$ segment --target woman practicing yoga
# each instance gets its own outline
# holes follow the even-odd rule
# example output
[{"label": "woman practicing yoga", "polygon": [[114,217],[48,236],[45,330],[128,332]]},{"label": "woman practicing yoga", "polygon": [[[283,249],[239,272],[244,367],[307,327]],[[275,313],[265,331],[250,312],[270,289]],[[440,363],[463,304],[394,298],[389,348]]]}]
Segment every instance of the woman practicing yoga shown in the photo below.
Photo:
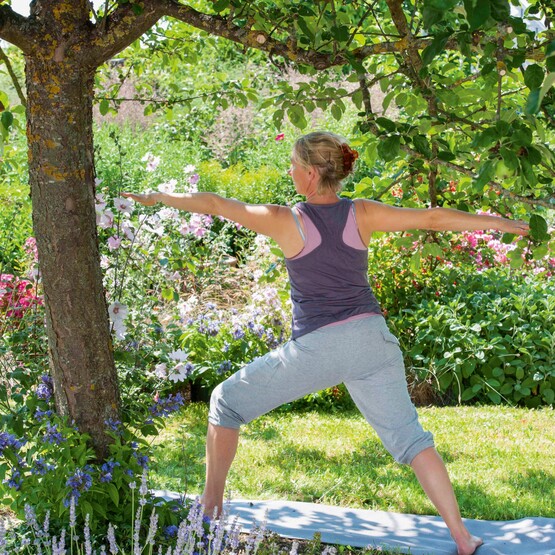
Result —
[{"label": "woman practicing yoga", "polygon": [[472,536],[463,523],[453,489],[443,461],[435,449],[432,434],[423,430],[408,393],[402,354],[397,339],[389,330],[368,282],[368,245],[373,231],[390,232],[419,229],[460,231],[494,229],[523,236],[528,233],[528,223],[487,215],[477,215],[444,208],[422,209],[397,208],[366,199],[349,200],[338,196],[342,180],[350,174],[358,154],[337,135],[327,132],[315,132],[302,137],[293,146],[290,172],[296,191],[307,199],[292,208],[286,206],[248,204],[209,193],[168,194],[162,192],[124,195],[149,207],[158,202],[181,210],[222,216],[273,239],[283,251],[291,286],[292,314],[292,338],[277,349],[257,359],[216,387],[211,398],[206,449],[206,482],[202,500],[207,515],[222,508],[226,478],[237,448],[240,427],[276,407],[312,392],[344,383],[358,408],[377,433],[386,448],[397,461],[411,466],[424,490],[446,523],[460,555],[472,555],[483,540]]}]

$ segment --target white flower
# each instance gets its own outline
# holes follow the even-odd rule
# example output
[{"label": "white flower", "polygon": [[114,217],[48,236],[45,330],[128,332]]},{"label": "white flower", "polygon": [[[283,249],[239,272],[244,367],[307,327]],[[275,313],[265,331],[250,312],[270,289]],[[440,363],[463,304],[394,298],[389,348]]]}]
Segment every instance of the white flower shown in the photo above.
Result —
[{"label": "white flower", "polygon": [[96,201],[95,208],[97,212],[102,211],[106,206],[106,200],[104,199],[104,195],[100,193],[97,193],[95,199]]},{"label": "white flower", "polygon": [[195,172],[196,167],[193,165],[189,164],[183,168],[184,173],[188,174],[191,173]]},{"label": "white flower", "polygon": [[167,367],[166,363],[161,363],[157,365],[156,364],[154,371],[155,375],[159,378],[164,379],[166,379],[168,374],[167,371]]},{"label": "white flower", "polygon": [[123,221],[122,226],[122,230],[124,234],[129,240],[133,241],[135,238],[134,228],[128,223]]},{"label": "white flower", "polygon": [[174,351],[168,355],[170,359],[181,362],[186,361],[188,357],[188,353],[185,351],[181,349]]},{"label": "white flower", "polygon": [[133,210],[133,202],[129,199],[128,199],[121,197],[117,197],[119,198],[114,199],[114,203],[115,207],[118,211],[130,214],[132,214]]},{"label": "white flower", "polygon": [[97,225],[103,229],[107,229],[112,227],[114,223],[114,214],[110,210],[106,210],[102,212],[97,212],[96,221],[97,219]]},{"label": "white flower", "polygon": [[173,179],[172,178],[169,182],[160,184],[158,188],[159,193],[160,192],[167,193],[171,193],[175,192],[175,189],[177,184],[177,180]]},{"label": "white flower", "polygon": [[123,339],[126,334],[126,328],[124,324],[124,321],[128,314],[128,310],[127,306],[122,304],[123,303],[115,302],[110,305],[108,309],[109,315],[114,327],[114,330],[118,339]]},{"label": "white flower", "polygon": [[152,172],[156,170],[160,163],[160,157],[154,155],[150,153],[148,153],[140,160],[147,163],[146,167],[146,171]]},{"label": "white flower", "polygon": [[189,368],[190,366],[182,362],[180,362],[174,367],[172,372],[168,375],[168,379],[176,383],[181,381],[185,381],[189,376]]}]

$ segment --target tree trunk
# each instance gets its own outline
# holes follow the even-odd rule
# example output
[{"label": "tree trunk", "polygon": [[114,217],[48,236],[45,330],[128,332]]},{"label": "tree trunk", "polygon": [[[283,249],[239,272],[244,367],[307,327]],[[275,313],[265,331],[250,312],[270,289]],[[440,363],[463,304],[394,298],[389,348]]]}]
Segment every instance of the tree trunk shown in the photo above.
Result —
[{"label": "tree trunk", "polygon": [[33,222],[43,281],[50,360],[58,412],[73,419],[79,430],[90,434],[98,459],[105,457],[110,439],[104,432],[106,418],[118,419],[120,402],[98,247],[94,201],[94,176],[92,110],[94,71],[79,66],[58,53],[40,55],[35,54],[26,58],[27,104],[27,130],[29,145],[29,168],[33,210]]}]

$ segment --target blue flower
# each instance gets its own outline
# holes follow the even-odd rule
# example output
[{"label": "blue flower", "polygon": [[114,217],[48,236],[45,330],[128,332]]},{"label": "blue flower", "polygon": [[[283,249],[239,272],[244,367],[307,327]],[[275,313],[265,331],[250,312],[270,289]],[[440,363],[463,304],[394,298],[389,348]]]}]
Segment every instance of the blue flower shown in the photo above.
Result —
[{"label": "blue flower", "polygon": [[37,387],[35,391],[36,396],[40,399],[45,401],[49,401],[53,394],[53,383],[51,378],[47,375],[41,375],[41,382]]},{"label": "blue flower", "polygon": [[40,457],[35,461],[34,465],[30,472],[35,475],[45,475],[49,471],[55,470],[55,466],[46,462],[44,457]]},{"label": "blue flower", "polygon": [[233,338],[236,340],[238,340],[244,338],[245,334],[245,331],[240,327],[235,327],[232,333]]},{"label": "blue flower", "polygon": [[112,431],[121,435],[122,431],[121,430],[121,421],[115,419],[109,418],[104,421],[104,423],[107,427],[109,429]]},{"label": "blue flower", "polygon": [[228,371],[232,369],[232,365],[231,361],[227,360],[223,362],[222,362],[216,371],[217,375],[222,375]]},{"label": "blue flower", "polygon": [[87,466],[82,469],[77,469],[74,474],[67,479],[66,486],[70,486],[71,491],[67,498],[64,501],[64,506],[69,507],[72,497],[77,501],[82,493],[90,489],[93,483],[91,474],[89,473],[91,468]]},{"label": "blue flower", "polygon": [[165,398],[162,398],[155,402],[149,409],[153,416],[158,417],[168,416],[170,414],[180,409],[183,405],[185,400],[181,394],[179,393],[174,395],[172,394]]},{"label": "blue flower", "polygon": [[1,456],[6,448],[11,448],[15,451],[19,450],[23,446],[25,445],[25,441],[19,439],[15,436],[6,432],[0,432],[0,454]]},{"label": "blue flower", "polygon": [[11,478],[7,479],[6,479],[2,482],[8,486],[8,487],[13,488],[16,490],[19,490],[23,482],[20,471],[17,469],[13,469],[12,472]]},{"label": "blue flower", "polygon": [[120,466],[119,462],[109,461],[101,465],[100,474],[100,482],[103,483],[111,482],[113,478],[113,472],[114,468]]},{"label": "blue flower", "polygon": [[171,538],[176,537],[179,529],[176,525],[169,525],[171,526],[167,526],[164,530],[164,534],[167,539]]},{"label": "blue flower", "polygon": [[54,425],[47,422],[46,427],[46,431],[43,435],[43,441],[46,443],[54,444],[58,445],[65,441],[64,437],[62,435],[58,430],[57,425]]},{"label": "blue flower", "polygon": [[36,409],[35,413],[35,417],[38,422],[42,422],[45,418],[49,418],[52,416],[53,412],[54,411],[50,410],[43,411],[39,409]]},{"label": "blue flower", "polygon": [[136,452],[133,452],[133,456],[134,456],[139,466],[143,469],[147,469],[148,467],[149,457],[146,455],[141,455]]}]

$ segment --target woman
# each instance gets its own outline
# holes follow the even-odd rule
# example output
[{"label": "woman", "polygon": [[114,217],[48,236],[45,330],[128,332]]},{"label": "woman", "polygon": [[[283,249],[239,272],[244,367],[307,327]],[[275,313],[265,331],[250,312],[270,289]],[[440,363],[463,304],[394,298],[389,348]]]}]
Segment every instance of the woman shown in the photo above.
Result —
[{"label": "woman", "polygon": [[423,209],[399,208],[364,199],[351,200],[338,198],[342,180],[350,174],[358,154],[336,135],[328,132],[315,132],[300,138],[294,145],[289,173],[298,192],[307,199],[294,207],[248,204],[209,193],[172,194],[156,193],[123,195],[148,206],[159,202],[181,210],[222,216],[275,240],[283,252],[290,280],[293,308],[292,339],[274,351],[256,360],[218,386],[212,393],[206,447],[206,484],[202,499],[208,516],[222,506],[226,478],[236,452],[240,426],[278,406],[314,391],[344,383],[358,407],[396,460],[413,468],[423,488],[446,523],[461,555],[471,555],[483,541],[471,535],[463,524],[450,480],[443,462],[435,449],[432,434],[423,430],[408,394],[402,355],[397,339],[388,329],[368,282],[367,247],[373,231],[391,232],[418,229],[455,231],[493,229],[524,235],[529,231],[526,223],[488,215],[475,215],[445,208]]}]

